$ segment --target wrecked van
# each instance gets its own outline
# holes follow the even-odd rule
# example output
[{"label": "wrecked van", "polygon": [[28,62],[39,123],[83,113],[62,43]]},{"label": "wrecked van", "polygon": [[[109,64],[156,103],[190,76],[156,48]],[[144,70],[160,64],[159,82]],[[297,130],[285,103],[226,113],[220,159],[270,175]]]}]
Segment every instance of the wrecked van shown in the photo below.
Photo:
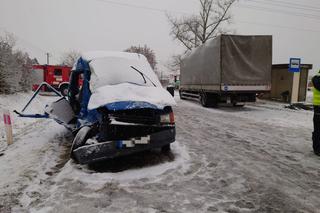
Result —
[{"label": "wrecked van", "polygon": [[[71,73],[67,97],[62,96],[59,100],[47,105],[44,114],[28,115],[23,113],[41,88],[40,86],[22,112],[17,112],[21,117],[50,118],[65,126],[75,134],[71,150],[71,157],[76,161],[82,164],[90,163],[159,147],[164,152],[170,150],[170,144],[175,141],[175,122],[172,107],[176,104],[172,96],[162,86],[147,60],[143,55],[132,53],[125,53],[103,52],[99,51],[83,54],[76,62]],[[49,86],[44,82],[41,86]],[[83,84],[79,84],[80,80],[81,78]],[[56,94],[60,94],[52,88]]]}]

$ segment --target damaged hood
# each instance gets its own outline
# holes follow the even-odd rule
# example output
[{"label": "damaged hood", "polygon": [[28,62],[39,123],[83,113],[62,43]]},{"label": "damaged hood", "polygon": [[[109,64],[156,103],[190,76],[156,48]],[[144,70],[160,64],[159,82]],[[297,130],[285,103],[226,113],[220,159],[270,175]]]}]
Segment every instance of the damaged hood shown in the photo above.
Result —
[{"label": "damaged hood", "polygon": [[140,108],[144,105],[146,106],[149,104],[155,106],[159,109],[163,109],[166,106],[175,106],[176,104],[174,99],[167,90],[161,87],[154,87],[144,86],[128,83],[121,83],[123,84],[111,85],[107,85],[96,89],[92,94],[89,101],[88,107],[89,111],[103,106],[108,105],[116,106],[117,104],[122,105],[126,102],[127,103],[129,102],[132,103],[127,106],[130,108]]}]

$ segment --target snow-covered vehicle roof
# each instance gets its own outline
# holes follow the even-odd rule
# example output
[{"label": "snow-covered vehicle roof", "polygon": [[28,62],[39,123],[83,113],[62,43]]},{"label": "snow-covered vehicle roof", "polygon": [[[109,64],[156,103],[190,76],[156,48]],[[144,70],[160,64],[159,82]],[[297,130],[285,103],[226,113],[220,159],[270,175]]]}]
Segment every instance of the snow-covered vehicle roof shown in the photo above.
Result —
[{"label": "snow-covered vehicle roof", "polygon": [[[145,56],[135,53],[118,52],[96,51],[82,54],[81,58],[88,62],[91,71],[90,88],[92,94],[89,101],[88,108],[89,110],[94,109],[107,104],[118,102],[130,101],[133,102],[145,102],[156,106],[159,108],[163,108],[166,106],[172,106],[176,104],[173,98],[162,86],[158,78],[148,62]],[[76,70],[76,64],[73,69]]]}]

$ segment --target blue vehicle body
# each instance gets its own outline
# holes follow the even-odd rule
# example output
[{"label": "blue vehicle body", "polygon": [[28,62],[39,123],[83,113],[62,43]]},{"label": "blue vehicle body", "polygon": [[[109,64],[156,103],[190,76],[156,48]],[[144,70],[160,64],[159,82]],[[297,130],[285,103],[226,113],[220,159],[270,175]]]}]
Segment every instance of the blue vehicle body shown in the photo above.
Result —
[{"label": "blue vehicle body", "polygon": [[[16,112],[22,117],[37,118],[51,118],[71,130],[75,135],[71,152],[71,156],[80,163],[85,164],[149,149],[154,148],[162,148],[167,151],[170,147],[170,143],[175,142],[175,126],[173,118],[173,112],[171,106],[160,107],[156,104],[143,101],[125,100],[106,103],[90,110],[88,106],[92,93],[90,89],[90,83],[92,72],[90,65],[90,61],[80,56],[73,69],[70,77],[69,88],[67,97],[63,97],[54,88],[50,88],[58,95],[62,98],[48,106],[44,114],[24,114],[25,110],[39,92],[42,86],[50,86],[45,83],[38,89],[21,113]],[[79,78],[83,79],[82,86],[79,85]],[[146,80],[144,76],[141,77]]]}]

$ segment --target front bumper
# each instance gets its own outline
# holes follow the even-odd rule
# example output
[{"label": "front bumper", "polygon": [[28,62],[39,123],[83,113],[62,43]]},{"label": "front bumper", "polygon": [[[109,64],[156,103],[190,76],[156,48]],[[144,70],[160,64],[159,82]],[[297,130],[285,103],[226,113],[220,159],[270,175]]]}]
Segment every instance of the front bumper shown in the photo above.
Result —
[{"label": "front bumper", "polygon": [[104,160],[126,155],[151,149],[155,148],[159,148],[174,142],[176,133],[175,128],[173,128],[150,134],[150,142],[147,144],[137,144],[133,147],[124,147],[126,146],[119,147],[119,141],[109,141],[101,143],[90,145],[83,146],[73,151],[73,157],[78,163],[82,164],[86,164]]}]

